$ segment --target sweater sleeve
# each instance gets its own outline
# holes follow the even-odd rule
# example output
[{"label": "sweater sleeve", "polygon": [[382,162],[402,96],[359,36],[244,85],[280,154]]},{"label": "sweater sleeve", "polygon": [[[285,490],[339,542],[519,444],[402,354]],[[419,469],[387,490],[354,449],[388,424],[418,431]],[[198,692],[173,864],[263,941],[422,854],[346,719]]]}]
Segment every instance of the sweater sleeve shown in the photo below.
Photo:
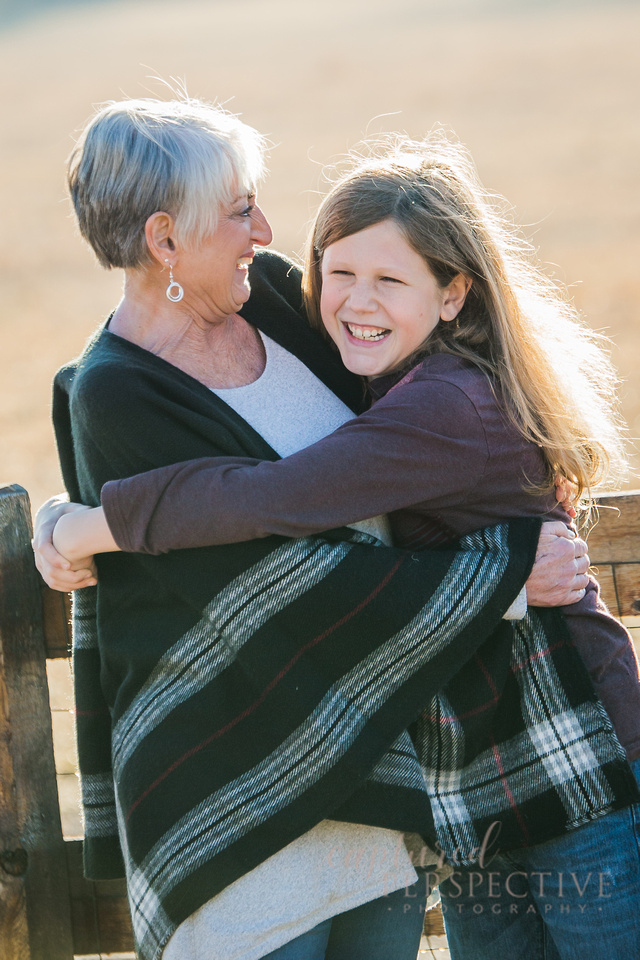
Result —
[{"label": "sweater sleeve", "polygon": [[615,619],[609,611],[600,595],[600,587],[596,580],[591,578],[584,597],[576,603],[562,608],[572,638],[588,670],[598,697],[606,707],[621,742],[625,747],[630,762],[640,756],[640,669],[630,634],[619,620]]},{"label": "sweater sleeve", "polygon": [[117,544],[126,551],[156,554],[179,548],[239,542],[275,534],[291,537],[301,537],[418,504],[434,509],[462,503],[481,478],[489,455],[482,421],[473,403],[458,386],[436,377],[412,381],[391,391],[364,414],[346,423],[326,438],[290,457],[274,462],[225,457],[183,462],[103,486],[101,498],[107,520]]},{"label": "sweater sleeve", "polygon": [[[111,769],[111,729],[110,712],[101,684],[101,671],[96,612],[97,588],[91,587],[74,592],[72,610],[74,687],[77,743],[84,832],[83,853],[85,875],[92,879],[112,879],[124,876],[125,869],[118,833],[114,784]],[[82,499],[72,435],[70,409],[70,392],[75,373],[75,365],[71,364],[58,372],[54,383],[52,414],[62,473],[66,489],[74,500]]]}]

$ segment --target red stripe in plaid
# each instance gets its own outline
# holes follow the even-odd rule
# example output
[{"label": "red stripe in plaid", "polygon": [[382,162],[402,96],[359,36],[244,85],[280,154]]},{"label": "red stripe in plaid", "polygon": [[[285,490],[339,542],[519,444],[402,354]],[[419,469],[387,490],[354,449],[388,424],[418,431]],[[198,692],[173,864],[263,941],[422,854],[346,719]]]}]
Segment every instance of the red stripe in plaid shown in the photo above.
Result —
[{"label": "red stripe in plaid", "polygon": [[[504,769],[501,759],[500,753],[492,737],[492,748],[497,768],[510,805],[514,812],[526,841],[529,841],[529,831],[520,813],[520,811],[506,780]],[[526,846],[528,842],[525,842],[521,845]]]},{"label": "red stripe in plaid", "polygon": [[475,654],[474,660],[480,668],[491,691],[496,699],[499,695],[498,689],[489,670],[483,662],[479,654]]},{"label": "red stripe in plaid", "polygon": [[489,709],[497,704],[499,700],[499,695],[490,700],[466,712],[462,712],[457,714],[453,714],[442,715],[438,717],[432,714],[422,713],[423,719],[443,725],[471,717],[481,713]]},{"label": "red stripe in plaid", "polygon": [[282,679],[292,668],[302,655],[315,646],[359,613],[371,602],[375,599],[391,580],[406,558],[401,557],[379,584],[363,601],[315,638],[303,646],[285,666],[270,682],[255,701],[233,719],[179,757],[134,801],[127,813],[126,820],[128,821],[135,810],[139,805],[154,789],[187,760],[199,752],[215,740],[223,736],[256,710]]},{"label": "red stripe in plaid", "polygon": [[545,657],[554,651],[561,648],[566,645],[566,641],[562,640],[555,644],[547,647],[543,650],[537,652],[517,663],[512,665],[510,669],[514,673],[519,670],[523,669],[535,661]]}]

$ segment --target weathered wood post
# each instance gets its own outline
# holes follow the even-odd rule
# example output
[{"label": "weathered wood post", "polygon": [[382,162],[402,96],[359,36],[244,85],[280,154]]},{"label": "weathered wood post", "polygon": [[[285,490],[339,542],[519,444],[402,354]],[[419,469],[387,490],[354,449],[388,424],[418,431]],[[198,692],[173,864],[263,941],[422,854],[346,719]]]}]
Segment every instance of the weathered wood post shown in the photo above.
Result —
[{"label": "weathered wood post", "polygon": [[70,960],[73,956],[67,866],[61,828],[54,763],[42,622],[41,589],[30,550],[31,526],[28,494],[20,486],[0,486],[0,957],[4,960]]}]

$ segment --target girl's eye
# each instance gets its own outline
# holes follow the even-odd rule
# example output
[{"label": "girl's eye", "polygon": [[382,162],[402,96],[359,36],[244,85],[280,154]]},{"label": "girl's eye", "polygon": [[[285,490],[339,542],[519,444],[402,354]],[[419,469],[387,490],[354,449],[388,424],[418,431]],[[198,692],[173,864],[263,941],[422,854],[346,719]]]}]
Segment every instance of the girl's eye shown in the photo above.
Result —
[{"label": "girl's eye", "polygon": [[341,276],[348,277],[353,275],[350,271],[344,270],[333,270],[332,272],[331,270],[331,275],[336,276]]},{"label": "girl's eye", "polygon": [[404,282],[397,278],[386,276],[381,276],[381,281],[387,282],[395,284],[401,284]]}]

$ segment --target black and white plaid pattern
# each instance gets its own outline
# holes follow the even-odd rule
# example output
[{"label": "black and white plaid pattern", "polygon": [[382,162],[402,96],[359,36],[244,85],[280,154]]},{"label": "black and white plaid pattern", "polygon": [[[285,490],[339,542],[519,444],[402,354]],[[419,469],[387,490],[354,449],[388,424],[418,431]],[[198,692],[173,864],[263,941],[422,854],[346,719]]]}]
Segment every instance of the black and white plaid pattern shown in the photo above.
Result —
[{"label": "black and white plaid pattern", "polygon": [[[626,762],[606,715],[580,676],[570,684],[560,682],[568,658],[575,670],[575,654],[556,624],[551,632],[549,616],[531,611],[523,622],[503,624],[467,667],[432,699],[417,723],[413,741],[404,730],[368,773],[367,782],[410,790],[429,798],[436,847],[457,863],[474,863],[486,830],[498,821],[500,849],[539,842],[608,812],[624,802]],[[332,685],[309,716],[266,756],[186,810],[139,858],[132,855],[131,792],[141,790],[140,764],[157,724],[171,725],[172,715],[221,673],[212,649],[201,683],[183,686],[192,669],[189,652],[212,640],[202,623],[212,623],[210,604],[199,624],[171,649],[114,727],[119,789],[118,819],[136,940],[141,958],[157,957],[176,925],[171,899],[202,868],[238,844],[313,788],[350,750],[368,723],[421,664],[430,663],[446,640],[442,627],[452,630],[457,616],[460,628],[470,618],[463,601],[469,582],[482,583],[488,557],[478,556],[453,565],[449,573],[458,586],[454,597],[445,598],[451,582],[445,577],[430,606]],[[109,802],[109,774],[94,774],[83,778],[88,837],[103,836],[114,821],[104,804]],[[511,736],[501,737],[501,704],[517,695],[521,713],[516,721],[510,708]],[[485,687],[470,691],[467,682],[474,670],[485,678]],[[241,608],[248,594],[231,583],[228,592]],[[470,739],[477,741],[479,716],[484,749],[470,753]],[[226,623],[233,623],[233,604],[224,599]],[[277,562],[281,570],[293,545],[285,545]],[[507,671],[503,670],[505,642],[510,646]],[[216,639],[228,655],[223,632]],[[547,819],[535,815],[536,808],[547,811]],[[257,571],[249,570],[247,580],[253,582]],[[246,642],[251,631],[243,620]],[[433,640],[425,645],[425,631]]]},{"label": "black and white plaid pattern", "polygon": [[490,828],[501,851],[542,842],[618,808],[621,793],[633,792],[624,753],[605,710],[594,695],[585,667],[558,624],[550,631],[556,615],[531,608],[524,620],[511,623],[509,670],[505,673],[499,647],[493,641],[480,648],[470,663],[429,703],[417,723],[417,748],[429,794],[438,846],[453,862],[471,865],[476,862],[483,838]]}]

